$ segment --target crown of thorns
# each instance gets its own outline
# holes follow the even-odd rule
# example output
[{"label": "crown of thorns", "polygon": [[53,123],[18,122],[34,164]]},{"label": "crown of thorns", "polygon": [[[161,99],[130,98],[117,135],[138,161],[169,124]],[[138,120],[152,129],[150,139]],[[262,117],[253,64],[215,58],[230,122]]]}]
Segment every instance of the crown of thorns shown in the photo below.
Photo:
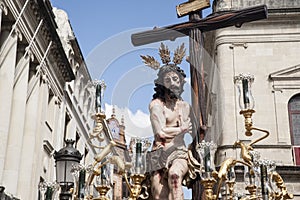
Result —
[{"label": "crown of thorns", "polygon": [[[173,60],[173,64],[169,63],[171,62],[170,51],[167,46],[162,43],[159,49],[159,54],[161,58],[162,63],[165,65],[171,65],[175,67],[175,66],[180,64],[181,63],[183,58],[184,58],[186,49],[184,47],[184,43],[183,43],[179,46],[177,48],[174,52]],[[161,66],[159,62],[152,56],[146,55],[147,56],[141,55],[141,59],[142,58],[145,65],[150,67],[155,70],[157,70],[161,68]]]}]

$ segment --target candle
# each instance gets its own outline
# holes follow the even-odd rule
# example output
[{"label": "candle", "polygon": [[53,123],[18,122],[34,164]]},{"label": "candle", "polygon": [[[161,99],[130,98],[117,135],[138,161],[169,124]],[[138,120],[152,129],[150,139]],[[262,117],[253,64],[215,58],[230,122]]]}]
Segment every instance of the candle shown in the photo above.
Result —
[{"label": "candle", "polygon": [[261,173],[261,191],[263,200],[268,200],[268,191],[266,186],[267,182],[267,166],[262,164],[260,167]]},{"label": "candle", "polygon": [[45,194],[45,200],[52,200],[53,190],[52,188],[48,186]]},{"label": "candle", "polygon": [[243,79],[242,81],[243,93],[243,97],[245,109],[247,108],[250,102],[249,101],[249,94],[248,81],[247,79]]},{"label": "candle", "polygon": [[101,168],[101,176],[100,174],[101,178],[100,176],[101,184],[101,185],[105,185],[106,183],[106,165],[103,165]]},{"label": "candle", "polygon": [[211,159],[210,152],[210,148],[209,146],[205,146],[204,149],[204,162],[205,172],[211,172],[211,166],[210,168],[211,164]]},{"label": "candle", "polygon": [[251,171],[251,167],[248,166],[249,180],[249,185],[252,185],[253,183],[252,178],[253,176]]},{"label": "candle", "polygon": [[[249,184],[252,185],[253,184],[254,186],[254,180],[253,182],[254,178],[254,173],[251,168],[252,167],[248,166],[249,176]],[[251,156],[251,162],[255,161],[254,160],[253,154],[249,155]]]},{"label": "candle", "polygon": [[84,190],[85,184],[85,180],[86,172],[83,168],[79,173],[78,189],[78,198],[82,199],[84,198],[85,188]]},{"label": "candle", "polygon": [[101,112],[101,89],[102,89],[100,84],[97,84],[96,87],[96,99],[95,103],[96,111],[97,113]]},{"label": "candle", "polygon": [[235,179],[235,173],[234,166],[231,166],[227,174],[227,177],[228,181],[234,181]]},{"label": "candle", "polygon": [[136,169],[136,173],[139,174],[141,173],[142,159],[141,161],[142,157],[142,154],[141,156],[142,150],[142,144],[139,140],[136,144],[136,161],[135,159],[136,163],[136,167],[135,165]]}]

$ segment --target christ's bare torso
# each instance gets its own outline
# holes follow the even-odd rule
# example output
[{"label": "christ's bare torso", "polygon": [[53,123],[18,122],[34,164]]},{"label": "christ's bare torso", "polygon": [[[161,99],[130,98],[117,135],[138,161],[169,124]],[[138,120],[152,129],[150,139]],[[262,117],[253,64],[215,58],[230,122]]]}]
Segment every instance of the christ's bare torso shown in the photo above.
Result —
[{"label": "christ's bare torso", "polygon": [[[174,140],[175,136],[180,135],[185,136],[182,134],[188,132],[190,124],[189,111],[189,105],[186,101],[178,100],[172,106],[164,103],[160,99],[156,99],[151,102],[149,107],[150,109],[150,114],[152,123],[152,127],[154,132],[155,137],[155,141],[154,148],[158,147],[162,147],[167,148],[171,145],[183,145],[183,140],[177,140],[179,139]],[[179,142],[181,143],[174,144],[175,141]]]}]

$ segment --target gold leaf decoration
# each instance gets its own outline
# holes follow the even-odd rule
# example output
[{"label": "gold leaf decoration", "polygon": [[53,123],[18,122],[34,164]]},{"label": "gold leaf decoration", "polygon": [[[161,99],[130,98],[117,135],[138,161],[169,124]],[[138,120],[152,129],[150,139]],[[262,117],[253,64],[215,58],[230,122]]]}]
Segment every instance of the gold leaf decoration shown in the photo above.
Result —
[{"label": "gold leaf decoration", "polygon": [[150,55],[145,56],[141,55],[141,57],[143,60],[144,64],[150,67],[155,70],[159,69],[160,67],[160,63],[152,56],[148,56]]},{"label": "gold leaf decoration", "polygon": [[174,52],[173,62],[177,65],[181,63],[183,58],[184,58],[186,49],[184,47],[184,43],[181,43],[183,44],[179,47],[177,47],[177,48]]},{"label": "gold leaf decoration", "polygon": [[159,49],[159,54],[161,58],[163,64],[167,64],[171,61],[170,56],[170,52],[167,46],[165,46],[162,42],[161,45]]}]

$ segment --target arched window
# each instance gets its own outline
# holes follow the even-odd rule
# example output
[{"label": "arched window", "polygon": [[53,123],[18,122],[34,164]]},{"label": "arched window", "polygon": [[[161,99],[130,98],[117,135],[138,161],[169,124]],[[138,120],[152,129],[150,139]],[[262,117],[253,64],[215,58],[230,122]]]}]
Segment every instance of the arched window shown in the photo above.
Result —
[{"label": "arched window", "polygon": [[291,142],[294,147],[294,155],[295,163],[296,165],[300,165],[300,94],[297,94],[291,98],[288,104],[288,108],[290,125]]}]

